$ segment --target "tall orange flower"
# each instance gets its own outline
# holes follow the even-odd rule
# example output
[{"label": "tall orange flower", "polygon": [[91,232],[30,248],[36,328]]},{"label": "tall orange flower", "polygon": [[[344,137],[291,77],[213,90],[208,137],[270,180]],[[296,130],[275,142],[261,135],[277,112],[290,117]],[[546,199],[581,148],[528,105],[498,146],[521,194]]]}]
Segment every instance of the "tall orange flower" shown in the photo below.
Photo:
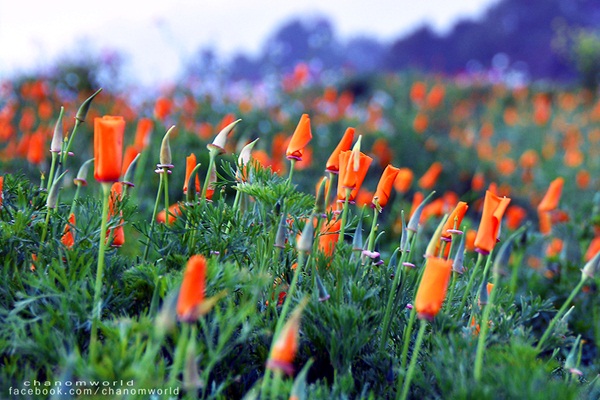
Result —
[{"label": "tall orange flower", "polygon": [[138,122],[135,135],[134,144],[137,148],[143,150],[148,146],[150,138],[151,133],[153,129],[154,124],[152,120],[148,118],[141,118]]},{"label": "tall orange flower", "polygon": [[[123,192],[123,185],[117,182],[112,185],[109,200],[109,213],[108,218],[110,219],[116,215],[116,202],[121,200]],[[125,238],[123,224],[123,219],[121,218],[118,226],[112,229],[107,229],[107,239],[112,237],[112,241],[110,243],[112,247],[121,247],[125,242]],[[122,212],[120,212],[120,216],[122,216]]]},{"label": "tall orange flower", "polygon": [[415,304],[418,317],[422,319],[432,320],[439,312],[444,301],[448,284],[452,269],[452,260],[434,257],[427,258],[425,269],[416,295]]},{"label": "tall orange flower", "polygon": [[372,158],[361,152],[356,152],[349,150],[340,153],[340,172],[338,180],[338,191],[337,196],[340,201],[346,201],[346,189],[352,189],[350,196],[347,201],[353,201],[358,193],[372,161]]},{"label": "tall orange flower", "polygon": [[65,225],[61,239],[61,243],[67,248],[72,248],[75,242],[73,231],[74,228],[76,223],[75,214],[71,213],[68,220],[68,224]]},{"label": "tall orange flower", "polygon": [[103,116],[103,118],[94,118],[94,154],[95,162],[94,176],[97,181],[102,182],[116,182],[119,180],[122,166],[123,138],[125,127],[125,122],[122,116]]},{"label": "tall orange flower", "polygon": [[31,135],[27,149],[27,159],[31,164],[40,165],[44,160],[44,153],[45,139],[43,131],[38,131]]},{"label": "tall orange flower", "polygon": [[[183,191],[184,195],[187,194],[188,188],[188,184],[190,176],[193,170],[197,164],[197,160],[195,155],[196,154],[192,153],[186,157],[186,167],[185,178],[183,187]],[[200,183],[198,175],[196,173],[195,182],[195,192],[200,194]]]},{"label": "tall orange flower", "polygon": [[547,191],[537,208],[539,220],[539,225],[540,233],[545,234],[550,233],[552,226],[551,212],[557,208],[561,197],[564,180],[561,176],[551,182]]},{"label": "tall orange flower", "polygon": [[451,240],[452,236],[452,231],[455,229],[460,229],[463,218],[468,208],[468,204],[466,202],[460,201],[449,216],[445,225],[442,231],[441,237],[447,240]]},{"label": "tall orange flower", "polygon": [[489,191],[486,191],[481,219],[474,244],[476,251],[483,254],[489,254],[496,244],[500,229],[501,221],[505,211],[512,199],[505,197],[500,197]]},{"label": "tall orange flower", "polygon": [[418,185],[425,190],[429,190],[433,188],[443,169],[442,163],[438,162],[434,162],[419,180]]},{"label": "tall orange flower", "polygon": [[319,249],[327,256],[331,256],[335,249],[336,244],[339,238],[339,233],[341,226],[341,220],[333,220],[329,223],[324,225],[321,229],[321,233],[319,237]]},{"label": "tall orange flower", "polygon": [[326,171],[331,173],[338,174],[339,172],[339,155],[342,151],[346,151],[351,149],[354,138],[355,129],[351,127],[348,127],[345,132],[342,138],[330,156],[326,163]]},{"label": "tall orange flower", "polygon": [[205,299],[206,273],[206,269],[207,265],[206,260],[202,255],[194,255],[188,260],[180,290],[176,307],[177,316],[180,321],[189,322],[196,321],[200,314],[199,309]]},{"label": "tall orange flower", "polygon": [[286,151],[286,157],[289,159],[302,160],[303,152],[305,146],[309,143],[312,138],[310,123],[310,119],[308,114],[303,114],[293,134]]},{"label": "tall orange flower", "polygon": [[375,200],[377,197],[377,203],[382,209],[386,206],[388,201],[396,178],[399,172],[399,168],[394,167],[390,163],[385,169],[380,179],[374,196],[372,202],[373,205],[376,205]]}]

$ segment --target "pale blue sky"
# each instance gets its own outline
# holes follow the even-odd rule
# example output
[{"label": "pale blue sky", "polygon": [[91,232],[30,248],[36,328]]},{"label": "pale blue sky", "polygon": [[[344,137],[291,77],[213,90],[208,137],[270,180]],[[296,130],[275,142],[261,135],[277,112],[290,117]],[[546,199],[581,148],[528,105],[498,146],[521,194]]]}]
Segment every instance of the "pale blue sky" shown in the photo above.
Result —
[{"label": "pale blue sky", "polygon": [[200,46],[211,45],[226,56],[240,50],[256,52],[268,35],[289,18],[324,14],[331,20],[338,35],[343,38],[364,34],[383,40],[391,40],[425,22],[441,32],[449,29],[457,18],[478,18],[489,5],[499,0],[461,0],[457,1],[439,0],[383,0],[359,1],[329,0],[275,1],[259,0],[247,1],[231,0],[211,1],[189,0],[104,0],[100,2],[81,0],[0,0],[0,79],[8,76],[11,72],[41,66],[74,48],[77,43],[85,43],[94,50],[115,49],[128,55],[127,69],[142,84],[155,84],[172,79],[180,70],[182,62],[189,58]]}]

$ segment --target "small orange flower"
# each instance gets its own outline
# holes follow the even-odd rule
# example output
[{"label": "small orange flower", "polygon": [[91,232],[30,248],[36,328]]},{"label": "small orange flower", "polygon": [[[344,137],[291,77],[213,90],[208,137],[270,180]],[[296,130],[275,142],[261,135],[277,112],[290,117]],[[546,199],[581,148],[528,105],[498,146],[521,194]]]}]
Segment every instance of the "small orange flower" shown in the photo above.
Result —
[{"label": "small orange flower", "polygon": [[[123,192],[123,184],[116,182],[112,185],[109,200],[109,213],[108,218],[110,219],[115,216],[116,210],[116,202],[121,200]],[[123,225],[123,220],[122,217],[118,226],[112,229],[107,229],[107,239],[108,241],[112,236],[112,240],[109,244],[113,247],[121,247],[125,242],[124,230]],[[121,217],[123,212],[120,212]]]},{"label": "small orange flower", "polygon": [[471,189],[474,191],[478,192],[482,190],[485,186],[485,178],[483,173],[478,171],[473,176],[471,182]]},{"label": "small orange flower", "polygon": [[586,170],[582,169],[577,172],[576,177],[576,183],[578,188],[582,190],[589,188],[591,180],[591,178],[590,173]]},{"label": "small orange flower", "polygon": [[61,243],[67,248],[72,248],[75,242],[73,232],[76,223],[75,214],[71,213],[68,220],[68,224],[65,225],[61,239]]},{"label": "small orange flower", "polygon": [[562,193],[562,189],[564,184],[564,180],[562,177],[558,177],[550,183],[549,187],[544,197],[538,206],[538,211],[551,211],[557,208]]},{"label": "small orange flower", "polygon": [[[169,207],[169,214],[168,223],[169,225],[175,222],[176,218],[180,215],[181,215],[180,205],[179,203],[175,203]],[[163,223],[167,222],[166,213],[164,209],[157,213],[156,221],[159,223]]]},{"label": "small orange flower", "polygon": [[460,230],[461,224],[463,219],[466,212],[469,207],[466,202],[460,201],[449,216],[441,234],[442,238],[444,238],[448,240],[452,238],[451,232],[455,229]]},{"label": "small orange flower", "polygon": [[502,197],[502,198],[489,191],[486,191],[482,215],[474,244],[476,252],[488,255],[494,247],[497,241],[500,229],[501,221],[505,211],[511,200],[510,198]]},{"label": "small orange flower", "polygon": [[442,163],[438,162],[434,162],[424,174],[420,179],[418,183],[422,189],[429,190],[433,188],[437,181],[443,169]]},{"label": "small orange flower", "polygon": [[418,113],[415,117],[413,123],[413,128],[417,133],[422,134],[427,128],[429,124],[428,116],[422,113]]},{"label": "small orange flower", "polygon": [[95,162],[94,176],[97,181],[102,182],[118,182],[121,173],[123,146],[123,138],[125,127],[125,122],[122,116],[104,116],[103,117],[94,119],[94,154]]},{"label": "small orange flower", "polygon": [[165,97],[161,97],[156,100],[154,110],[154,114],[157,119],[163,121],[171,114],[173,108],[173,104],[171,100]]},{"label": "small orange flower", "polygon": [[200,305],[204,302],[205,298],[206,274],[206,259],[201,255],[194,255],[188,259],[177,302],[176,309],[177,315],[179,320],[185,322],[195,322],[200,315],[199,310]]},{"label": "small orange flower", "polygon": [[338,181],[338,192],[337,194],[338,200],[342,201],[346,200],[346,189],[352,189],[350,197],[347,201],[353,201],[358,193],[372,161],[372,158],[361,152],[356,155],[354,151],[349,150],[340,153],[339,157],[340,161],[340,171]]},{"label": "small orange flower", "polygon": [[527,217],[527,212],[524,208],[517,205],[513,205],[508,207],[506,211],[506,219],[507,227],[512,230],[516,230],[521,226],[523,221]]},{"label": "small orange flower", "polygon": [[336,174],[340,173],[339,172],[339,155],[342,151],[346,151],[351,149],[354,138],[355,129],[352,127],[348,127],[345,132],[342,138],[330,156],[326,163],[326,171]]},{"label": "small orange flower", "polygon": [[312,138],[310,123],[310,119],[308,114],[303,114],[299,122],[287,148],[286,153],[286,157],[289,159],[302,160],[304,146],[305,148]]},{"label": "small orange flower", "polygon": [[397,176],[394,182],[394,187],[397,192],[404,193],[408,191],[411,187],[414,176],[414,174],[411,169],[407,168],[400,168]]},{"label": "small orange flower", "polygon": [[41,164],[44,160],[44,153],[45,139],[43,131],[38,131],[31,135],[27,149],[27,160],[32,164],[37,165]]},{"label": "small orange flower", "polygon": [[397,176],[400,170],[390,164],[385,168],[377,186],[375,194],[371,203],[375,204],[375,198],[377,198],[377,203],[382,209],[386,206],[392,191],[393,185]]},{"label": "small orange flower", "polygon": [[148,146],[150,138],[151,133],[153,129],[153,124],[154,124],[152,120],[148,118],[141,118],[138,122],[135,135],[134,144],[137,148],[143,150]]},{"label": "small orange flower", "polygon": [[327,256],[331,256],[333,253],[339,237],[339,233],[341,226],[341,220],[333,220],[329,223],[324,225],[321,229],[321,233],[319,237],[319,249]]},{"label": "small orange flower", "polygon": [[121,175],[124,176],[128,169],[130,165],[137,156],[141,151],[135,145],[131,145],[126,147],[121,170]]},{"label": "small orange flower", "polygon": [[[183,191],[184,195],[187,194],[188,188],[188,183],[191,173],[197,164],[197,160],[195,155],[196,154],[192,153],[186,157],[186,170],[184,183],[183,187]],[[195,189],[196,193],[200,193],[200,183],[198,175],[196,173],[195,182]]]},{"label": "small orange flower", "polygon": [[371,151],[375,155],[379,162],[379,164],[383,169],[386,165],[390,164],[393,158],[393,154],[390,146],[388,142],[385,138],[377,138],[373,144]]},{"label": "small orange flower", "polygon": [[292,314],[282,329],[271,349],[269,357],[267,361],[266,367],[271,370],[281,371],[289,375],[293,374],[293,361],[296,355],[298,348],[298,340],[301,316],[303,309],[305,303],[301,303]]},{"label": "small orange flower", "polygon": [[444,301],[448,284],[452,269],[452,260],[448,260],[436,257],[427,258],[425,269],[415,298],[415,305],[418,317],[422,319],[432,320],[439,312]]},{"label": "small orange flower", "polygon": [[425,83],[421,81],[417,81],[413,83],[413,84],[410,91],[410,98],[413,103],[419,105],[425,100],[426,92],[427,88]]}]

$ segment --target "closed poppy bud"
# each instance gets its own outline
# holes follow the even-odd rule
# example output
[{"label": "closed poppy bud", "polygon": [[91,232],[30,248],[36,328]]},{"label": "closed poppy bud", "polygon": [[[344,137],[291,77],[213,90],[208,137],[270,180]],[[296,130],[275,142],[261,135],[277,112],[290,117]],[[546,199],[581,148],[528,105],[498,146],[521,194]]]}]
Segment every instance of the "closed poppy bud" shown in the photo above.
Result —
[{"label": "closed poppy bud", "polygon": [[312,138],[312,134],[310,124],[310,119],[308,114],[303,114],[292,136],[287,148],[286,153],[286,158],[291,159],[298,160],[302,160],[303,151],[306,146]]},{"label": "closed poppy bud", "polygon": [[303,310],[306,304],[306,300],[299,304],[283,327],[272,347],[270,353],[266,366],[269,370],[281,371],[289,375],[293,374],[293,361],[296,355],[298,348],[298,340],[301,316]]},{"label": "closed poppy bud", "polygon": [[83,102],[79,108],[75,118],[76,118],[76,120],[82,123],[84,122],[90,107],[93,100],[102,90],[102,88],[100,88],[88,98]]},{"label": "closed poppy bud", "polygon": [[208,150],[217,154],[221,154],[225,153],[226,142],[228,136],[233,129],[242,119],[237,120],[232,122],[226,126],[219,132],[215,138],[212,143],[208,144],[207,146]]},{"label": "closed poppy bud", "polygon": [[75,241],[73,233],[73,230],[75,226],[76,222],[75,216],[72,212],[69,217],[68,222],[65,226],[63,232],[63,234],[61,238],[61,243],[67,248],[72,248],[74,244]]},{"label": "closed poppy bud", "polygon": [[444,300],[452,268],[452,260],[448,260],[435,257],[427,258],[425,269],[415,298],[415,305],[418,317],[422,319],[432,320],[440,310]]},{"label": "closed poppy bud", "polygon": [[418,183],[420,187],[426,190],[433,188],[443,169],[441,162],[434,162],[420,179]]},{"label": "closed poppy bud", "polygon": [[94,157],[95,163],[94,176],[97,181],[102,182],[117,182],[120,177],[122,164],[123,142],[123,138],[125,127],[125,122],[122,116],[103,116],[103,118],[94,118]]},{"label": "closed poppy bud", "polygon": [[63,137],[63,125],[62,120],[64,111],[64,107],[61,107],[60,113],[55,125],[52,141],[51,142],[50,151],[55,153],[59,153],[62,151]]},{"label": "closed poppy bud", "polygon": [[373,200],[373,204],[375,204],[375,198],[377,198],[378,205],[382,208],[386,206],[390,196],[393,185],[397,176],[399,172],[399,169],[389,164],[385,169],[379,182]]},{"label": "closed poppy bud", "polygon": [[454,230],[461,226],[461,224],[464,216],[468,208],[468,204],[466,202],[460,201],[450,215],[447,221],[445,226],[442,231],[442,238],[445,238],[447,240],[451,240],[453,231],[455,233],[461,233]]},{"label": "closed poppy bud", "polygon": [[482,215],[474,244],[476,251],[483,254],[489,254],[496,244],[499,233],[502,218],[506,209],[512,199],[504,197],[502,198],[489,191],[486,191]]},{"label": "closed poppy bud", "polygon": [[[600,252],[600,236],[598,236],[591,240],[584,257],[585,261],[588,261],[592,259],[596,254]],[[1,181],[0,183],[0,191],[1,189]],[[0,176],[0,180],[2,179]],[[0,204],[1,206],[1,201]]]},{"label": "closed poppy bud", "polygon": [[206,269],[207,265],[206,260],[203,255],[194,255],[188,259],[178,298],[176,309],[178,319],[185,322],[194,322],[198,317],[198,309],[205,298],[206,274]]},{"label": "closed poppy bud", "polygon": [[93,158],[84,162],[81,166],[77,174],[77,176],[74,180],[74,184],[78,186],[86,186],[87,182],[86,178],[88,174],[89,168],[89,167],[94,160]]},{"label": "closed poppy bud", "polygon": [[339,155],[342,151],[346,151],[351,149],[354,137],[355,129],[351,127],[348,127],[345,132],[342,138],[330,156],[326,163],[326,171],[331,173],[338,174],[340,167],[339,159]]},{"label": "closed poppy bud", "polygon": [[350,197],[347,201],[353,201],[356,197],[365,178],[369,168],[372,162],[372,158],[361,152],[349,151],[340,153],[340,171],[338,181],[338,200],[342,201],[346,200],[346,189],[352,189]]}]

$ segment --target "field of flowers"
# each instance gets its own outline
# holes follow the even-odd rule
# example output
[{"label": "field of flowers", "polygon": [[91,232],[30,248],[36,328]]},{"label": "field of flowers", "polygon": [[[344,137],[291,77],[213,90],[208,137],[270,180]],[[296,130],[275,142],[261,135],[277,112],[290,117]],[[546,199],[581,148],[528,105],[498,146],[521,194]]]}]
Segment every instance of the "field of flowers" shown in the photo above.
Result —
[{"label": "field of flowers", "polygon": [[413,75],[345,76],[331,84],[314,78],[302,66],[275,83],[236,84],[210,91],[200,82],[190,82],[164,89],[159,96],[135,100],[109,92],[73,93],[42,79],[1,83],[0,98],[0,398],[58,398],[379,399],[600,399],[600,300],[597,293],[600,257],[600,105],[597,94],[579,88],[537,84],[515,88],[481,79]]}]

